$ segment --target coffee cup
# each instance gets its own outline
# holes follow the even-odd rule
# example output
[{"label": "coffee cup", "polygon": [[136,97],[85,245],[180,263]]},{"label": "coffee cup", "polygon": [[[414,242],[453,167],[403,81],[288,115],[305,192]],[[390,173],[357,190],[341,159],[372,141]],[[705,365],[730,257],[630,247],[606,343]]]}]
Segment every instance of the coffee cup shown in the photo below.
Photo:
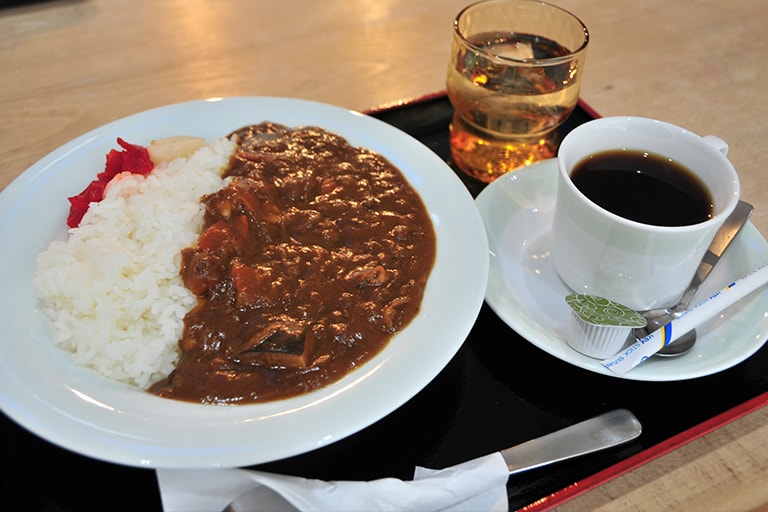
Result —
[{"label": "coffee cup", "polygon": [[605,117],[588,122],[571,131],[563,140],[558,153],[558,182],[551,243],[553,264],[560,278],[576,293],[600,296],[639,311],[671,306],[677,303],[689,283],[716,233],[739,201],[740,184],[737,172],[727,158],[728,145],[716,136],[702,137],[675,125],[643,117]]}]

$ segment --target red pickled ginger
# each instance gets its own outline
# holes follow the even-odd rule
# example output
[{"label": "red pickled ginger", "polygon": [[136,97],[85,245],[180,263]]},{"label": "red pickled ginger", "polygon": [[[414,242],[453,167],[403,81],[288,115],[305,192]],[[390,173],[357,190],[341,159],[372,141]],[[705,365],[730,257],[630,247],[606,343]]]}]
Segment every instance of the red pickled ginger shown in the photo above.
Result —
[{"label": "red pickled ginger", "polygon": [[145,175],[151,172],[154,167],[148,151],[145,147],[129,143],[118,137],[117,142],[122,150],[112,149],[106,156],[105,169],[79,194],[68,198],[70,205],[70,210],[67,220],[67,226],[71,228],[78,227],[90,204],[102,200],[107,185],[112,178],[122,172],[129,172],[135,174]]}]

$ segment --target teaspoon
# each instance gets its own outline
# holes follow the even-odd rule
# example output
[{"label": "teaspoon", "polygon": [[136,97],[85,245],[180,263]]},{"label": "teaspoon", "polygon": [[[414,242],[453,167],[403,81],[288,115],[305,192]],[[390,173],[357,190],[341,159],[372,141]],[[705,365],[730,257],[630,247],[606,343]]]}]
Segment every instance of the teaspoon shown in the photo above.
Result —
[{"label": "teaspoon", "polygon": [[[634,335],[639,339],[663,326],[686,310],[690,305],[694,296],[701,285],[707,278],[730,244],[750,217],[754,209],[752,205],[740,200],[736,207],[716,234],[710,246],[704,256],[691,282],[683,294],[678,304],[669,308],[662,308],[650,310],[640,313],[648,320],[645,328],[635,329]],[[673,357],[681,355],[687,352],[694,346],[696,339],[696,333],[695,329],[682,335],[679,339],[660,350],[655,355],[665,357]]]}]

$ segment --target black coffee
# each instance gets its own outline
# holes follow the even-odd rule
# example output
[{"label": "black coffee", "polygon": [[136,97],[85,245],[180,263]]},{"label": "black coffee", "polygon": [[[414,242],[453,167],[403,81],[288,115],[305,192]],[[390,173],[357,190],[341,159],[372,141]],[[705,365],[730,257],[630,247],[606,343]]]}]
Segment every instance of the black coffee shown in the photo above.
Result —
[{"label": "black coffee", "polygon": [[581,192],[599,206],[619,216],[641,223],[662,226],[682,226],[696,224],[707,220],[712,216],[714,205],[712,195],[704,183],[687,168],[658,155],[632,150],[612,150],[594,154],[578,163],[571,174],[572,181]]}]

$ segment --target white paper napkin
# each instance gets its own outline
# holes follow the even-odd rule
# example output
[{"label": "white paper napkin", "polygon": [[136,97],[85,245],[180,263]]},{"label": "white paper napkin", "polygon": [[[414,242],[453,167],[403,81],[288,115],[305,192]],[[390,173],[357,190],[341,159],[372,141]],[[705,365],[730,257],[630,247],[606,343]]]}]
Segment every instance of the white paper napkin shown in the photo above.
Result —
[{"label": "white paper napkin", "polygon": [[398,511],[402,510],[495,512],[508,510],[506,486],[509,471],[500,453],[494,453],[446,469],[434,470],[419,467],[415,469],[413,480],[405,481],[393,478],[386,478],[367,482],[349,481],[335,481],[329,482],[241,469],[158,469],[157,476],[165,512],[220,512],[230,501],[243,493],[260,485],[268,486],[279,493],[301,511]]}]

